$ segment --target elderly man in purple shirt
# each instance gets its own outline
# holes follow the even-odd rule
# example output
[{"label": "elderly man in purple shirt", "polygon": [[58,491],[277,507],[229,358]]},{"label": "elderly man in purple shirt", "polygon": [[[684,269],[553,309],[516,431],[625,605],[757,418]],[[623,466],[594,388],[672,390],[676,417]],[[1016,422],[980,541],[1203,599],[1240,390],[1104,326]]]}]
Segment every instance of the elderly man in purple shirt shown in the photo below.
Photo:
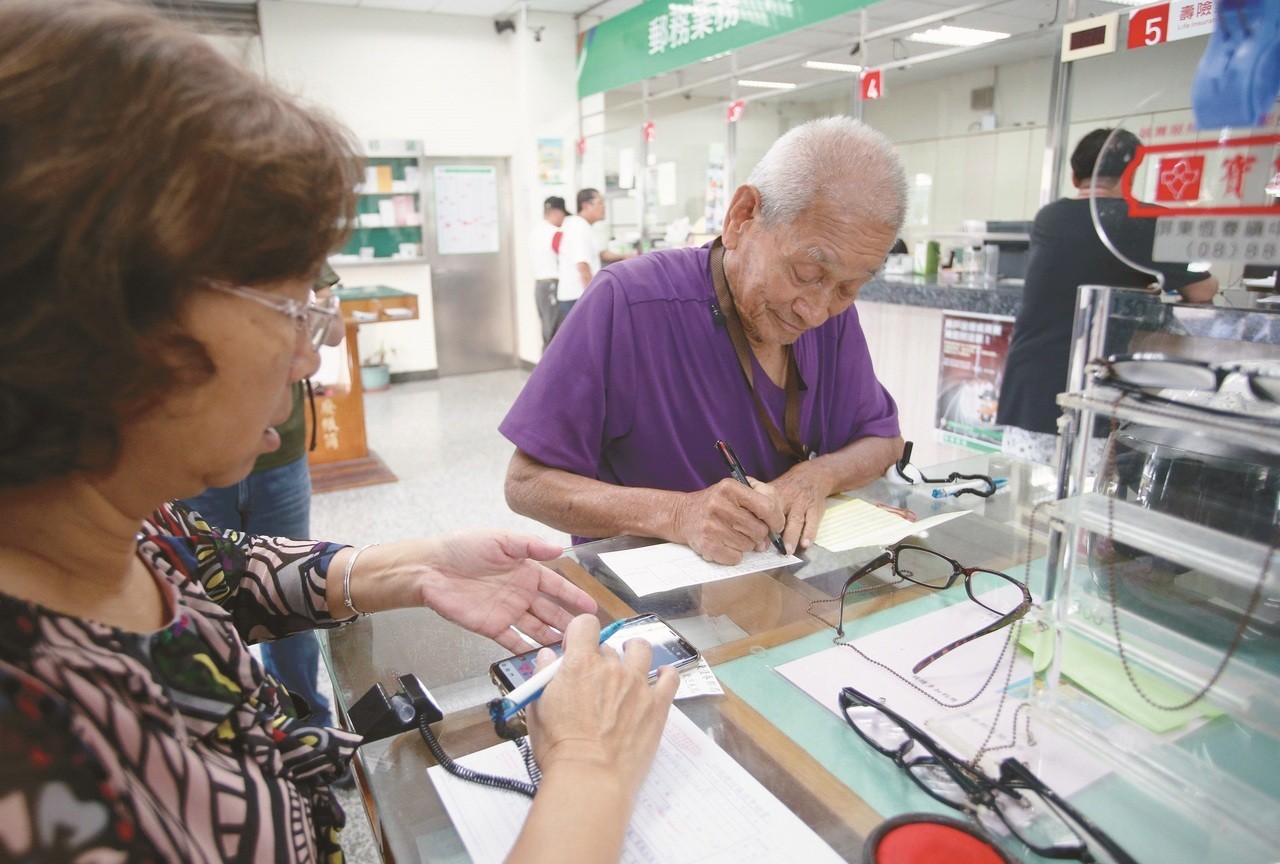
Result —
[{"label": "elderly man in purple shirt", "polygon": [[[876,378],[853,303],[862,284],[881,266],[905,219],[907,187],[903,167],[885,136],[847,117],[833,117],[802,124],[778,139],[731,199],[721,239],[701,248],[664,250],[610,266],[597,275],[562,327],[499,428],[516,446],[505,484],[511,509],[583,539],[626,533],[685,543],[710,560],[736,564],[747,549],[764,550],[776,531],[789,553],[813,543],[828,495],[874,481],[902,450],[895,402]],[[716,440],[728,441],[751,479],[750,487],[730,479]]]}]

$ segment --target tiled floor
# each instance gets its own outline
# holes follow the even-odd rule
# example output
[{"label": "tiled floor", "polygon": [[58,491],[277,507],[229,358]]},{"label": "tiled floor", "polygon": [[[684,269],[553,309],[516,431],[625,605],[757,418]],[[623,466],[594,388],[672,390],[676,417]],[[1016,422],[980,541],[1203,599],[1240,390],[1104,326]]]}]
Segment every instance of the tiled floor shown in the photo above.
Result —
[{"label": "tiled floor", "polygon": [[[365,394],[369,445],[398,477],[398,482],[316,495],[313,499],[312,526],[315,537],[356,545],[433,534],[466,527],[491,526],[533,532],[557,543],[568,544],[568,536],[510,512],[503,498],[503,479],[513,448],[497,431],[497,426],[527,378],[528,372],[514,370],[443,378],[432,381],[395,384],[387,391]],[[358,791],[340,792],[349,819],[343,837],[348,861],[354,864],[379,864],[381,857],[373,842]]]}]

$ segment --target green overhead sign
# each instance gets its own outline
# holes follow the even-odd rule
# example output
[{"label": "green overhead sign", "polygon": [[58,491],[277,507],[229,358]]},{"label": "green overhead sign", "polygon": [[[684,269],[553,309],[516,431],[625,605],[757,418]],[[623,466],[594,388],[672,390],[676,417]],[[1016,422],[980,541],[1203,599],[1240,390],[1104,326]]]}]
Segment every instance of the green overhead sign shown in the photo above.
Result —
[{"label": "green overhead sign", "polygon": [[677,69],[711,56],[738,49],[872,4],[876,0],[697,0],[687,3],[667,3],[651,0],[578,35],[578,90],[580,98]]}]

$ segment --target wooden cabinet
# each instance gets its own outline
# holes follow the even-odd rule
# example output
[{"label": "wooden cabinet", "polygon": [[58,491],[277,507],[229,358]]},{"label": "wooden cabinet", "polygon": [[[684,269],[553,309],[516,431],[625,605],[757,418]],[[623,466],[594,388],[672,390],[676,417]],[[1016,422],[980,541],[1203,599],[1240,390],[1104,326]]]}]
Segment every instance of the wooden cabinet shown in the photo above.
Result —
[{"label": "wooden cabinet", "polygon": [[361,326],[383,322],[411,320],[418,317],[418,295],[382,286],[341,288],[338,293],[346,329],[346,359],[351,381],[351,388],[346,394],[315,396],[316,447],[309,454],[313,491],[318,492],[396,481],[395,474],[368,448],[364,409],[364,392],[361,382],[359,336]]}]

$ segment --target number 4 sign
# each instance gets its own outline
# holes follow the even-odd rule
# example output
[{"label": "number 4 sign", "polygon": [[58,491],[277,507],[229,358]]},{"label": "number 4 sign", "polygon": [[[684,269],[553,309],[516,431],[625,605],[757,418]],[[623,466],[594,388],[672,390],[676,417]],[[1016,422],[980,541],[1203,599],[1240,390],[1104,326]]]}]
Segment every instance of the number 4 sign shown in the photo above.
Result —
[{"label": "number 4 sign", "polygon": [[881,98],[884,94],[883,83],[883,70],[878,69],[863,72],[860,79],[861,91],[861,98],[864,100],[873,100]]}]

